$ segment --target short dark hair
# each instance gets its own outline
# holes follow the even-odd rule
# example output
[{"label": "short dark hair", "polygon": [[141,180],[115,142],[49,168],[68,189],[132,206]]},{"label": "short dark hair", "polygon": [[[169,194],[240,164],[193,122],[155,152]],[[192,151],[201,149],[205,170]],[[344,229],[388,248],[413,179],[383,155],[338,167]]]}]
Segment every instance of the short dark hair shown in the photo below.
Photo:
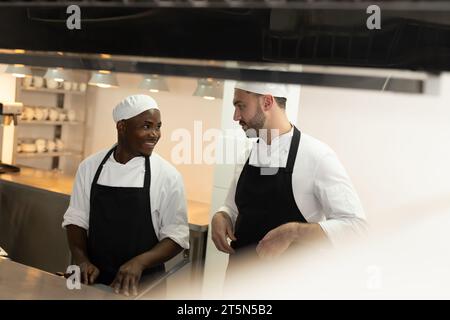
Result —
[{"label": "short dark hair", "polygon": [[[283,97],[276,97],[274,96],[275,101],[276,101],[280,108],[284,109],[286,108],[287,98]],[[257,93],[249,92],[259,97],[265,95]]]},{"label": "short dark hair", "polygon": [[285,109],[286,107],[287,98],[281,97],[274,97],[274,99],[275,99],[277,103],[280,107],[281,108]]}]

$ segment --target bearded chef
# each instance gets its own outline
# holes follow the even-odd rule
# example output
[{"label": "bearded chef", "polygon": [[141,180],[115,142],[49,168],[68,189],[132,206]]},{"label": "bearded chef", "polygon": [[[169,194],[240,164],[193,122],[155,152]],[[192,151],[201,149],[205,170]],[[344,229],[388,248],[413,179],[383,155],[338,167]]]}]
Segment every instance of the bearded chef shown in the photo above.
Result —
[{"label": "bearded chef", "polygon": [[234,121],[238,122],[249,137],[258,137],[244,161],[236,166],[234,176],[224,204],[212,218],[212,238],[218,250],[230,255],[230,263],[239,252],[253,252],[256,257],[275,257],[281,254],[294,244],[305,246],[316,243],[340,244],[351,236],[360,236],[366,232],[366,222],[362,205],[346,171],[333,150],[324,143],[301,131],[289,121],[286,114],[288,86],[280,84],[252,83],[238,82],[234,92]]}]

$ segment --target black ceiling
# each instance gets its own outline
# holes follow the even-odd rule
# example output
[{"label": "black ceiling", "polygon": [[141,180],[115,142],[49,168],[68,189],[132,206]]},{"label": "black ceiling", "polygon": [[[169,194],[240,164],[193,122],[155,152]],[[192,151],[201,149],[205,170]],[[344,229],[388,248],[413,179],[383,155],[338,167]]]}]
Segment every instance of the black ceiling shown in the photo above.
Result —
[{"label": "black ceiling", "polygon": [[[227,8],[223,7],[195,8],[186,6],[182,8],[164,8],[153,6],[125,6],[120,1],[101,7],[91,5],[81,6],[81,30],[69,30],[66,26],[66,6],[56,6],[21,5],[0,7],[0,48],[89,53],[105,53],[125,55],[242,61],[352,66],[435,71],[450,70],[450,12],[445,7],[441,10],[413,6],[424,2],[412,1],[404,10],[382,8],[382,30],[369,30],[366,26],[367,12],[361,9],[267,8]],[[368,1],[352,1],[359,6],[365,5]],[[340,1],[321,1],[336,4]],[[435,5],[440,2],[428,1]],[[59,1],[52,4],[66,3]]]}]

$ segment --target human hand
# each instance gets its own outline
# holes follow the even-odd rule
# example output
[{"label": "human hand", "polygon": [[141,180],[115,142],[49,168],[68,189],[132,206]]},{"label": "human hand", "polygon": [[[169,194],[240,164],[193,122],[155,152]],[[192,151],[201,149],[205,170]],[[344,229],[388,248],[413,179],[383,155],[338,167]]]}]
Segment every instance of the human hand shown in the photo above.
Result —
[{"label": "human hand", "polygon": [[117,294],[122,293],[127,296],[131,295],[130,294],[130,290],[133,295],[138,295],[138,286],[142,273],[145,268],[143,264],[137,258],[133,258],[121,266],[117,273],[115,278],[111,284],[111,286]]},{"label": "human hand", "polygon": [[280,255],[288,249],[290,245],[300,237],[302,232],[302,224],[297,222],[291,222],[282,225],[268,232],[264,237],[258,244],[256,248],[257,253],[259,257],[266,258],[272,258],[276,257]]},{"label": "human hand", "polygon": [[93,284],[99,275],[100,273],[99,269],[89,261],[85,261],[80,263],[79,263],[81,278],[82,283],[87,285],[89,284]]},{"label": "human hand", "polygon": [[217,212],[214,216],[211,223],[212,231],[212,239],[217,249],[225,253],[232,254],[236,251],[228,244],[228,239],[235,241],[236,239],[233,232],[232,222],[229,216],[224,212]]}]

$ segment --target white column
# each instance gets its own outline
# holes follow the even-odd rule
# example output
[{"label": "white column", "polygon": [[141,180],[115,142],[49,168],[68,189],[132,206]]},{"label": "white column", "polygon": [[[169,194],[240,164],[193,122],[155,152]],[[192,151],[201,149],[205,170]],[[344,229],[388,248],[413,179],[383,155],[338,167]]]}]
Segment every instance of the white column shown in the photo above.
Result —
[{"label": "white column", "polygon": [[[12,164],[13,160],[13,155],[15,148],[14,144],[15,142],[15,126],[12,125],[12,121],[10,125],[6,126],[0,123],[0,161],[7,164]],[[6,65],[0,65],[0,102],[14,102],[15,98],[16,78],[11,75],[2,73],[6,69]]]}]

